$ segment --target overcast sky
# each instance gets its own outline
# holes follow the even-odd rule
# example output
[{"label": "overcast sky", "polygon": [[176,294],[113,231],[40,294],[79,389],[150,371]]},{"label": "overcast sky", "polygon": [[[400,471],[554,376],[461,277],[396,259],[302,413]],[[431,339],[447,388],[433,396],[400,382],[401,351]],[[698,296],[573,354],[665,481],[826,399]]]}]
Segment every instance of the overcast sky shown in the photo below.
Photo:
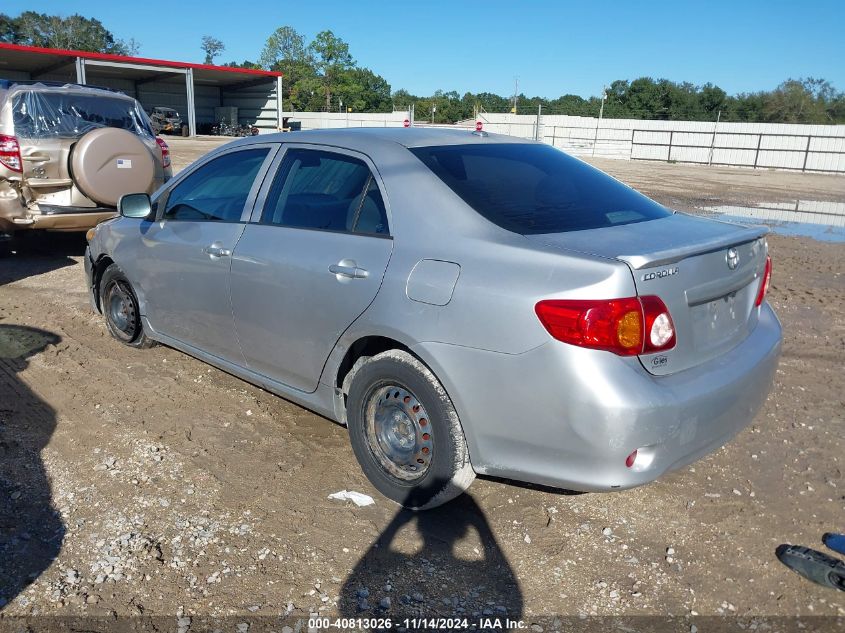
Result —
[{"label": "overcast sky", "polygon": [[132,10],[119,10],[120,4],[81,0],[5,0],[0,11],[15,15],[27,9],[64,16],[73,11],[100,19],[119,39],[133,37],[141,43],[140,56],[186,61],[204,61],[199,39],[210,34],[223,41],[227,49],[215,62],[256,60],[268,35],[278,26],[291,25],[308,38],[327,28],[348,42],[355,61],[385,77],[394,89],[404,88],[415,94],[429,95],[437,89],[512,94],[516,75],[521,93],[552,97],[571,92],[585,97],[600,94],[602,84],[615,80],[649,76],[699,84],[710,81],[732,94],[773,88],[787,77],[813,76],[828,79],[840,90],[845,90],[845,0],[786,2],[779,0],[754,1],[666,2],[467,1],[455,0],[414,3],[420,10],[407,8],[410,3],[367,0],[281,2],[277,0],[254,0],[242,3],[216,0],[143,3]]}]

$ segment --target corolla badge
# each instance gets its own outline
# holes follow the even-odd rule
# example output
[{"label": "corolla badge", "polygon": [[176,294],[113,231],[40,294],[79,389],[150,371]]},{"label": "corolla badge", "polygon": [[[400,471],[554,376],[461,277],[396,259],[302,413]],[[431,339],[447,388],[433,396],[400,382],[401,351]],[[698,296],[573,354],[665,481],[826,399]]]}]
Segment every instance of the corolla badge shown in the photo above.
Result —
[{"label": "corolla badge", "polygon": [[729,248],[726,254],[726,260],[728,267],[732,270],[736,269],[739,263],[739,254],[736,248]]}]

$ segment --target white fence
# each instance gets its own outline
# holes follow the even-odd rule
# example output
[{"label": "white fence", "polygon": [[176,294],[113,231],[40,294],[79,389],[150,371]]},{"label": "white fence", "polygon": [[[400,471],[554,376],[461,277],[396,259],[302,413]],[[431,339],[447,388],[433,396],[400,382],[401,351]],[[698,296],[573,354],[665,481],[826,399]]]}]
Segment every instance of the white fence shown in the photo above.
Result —
[{"label": "white fence", "polygon": [[[541,140],[575,155],[623,159],[647,160],[834,173],[845,173],[845,125],[820,125],[663,121],[628,119],[603,119],[557,115],[521,115],[485,113],[480,117],[485,131]],[[408,114],[403,112],[371,114],[355,113],[285,113],[302,123],[302,129],[316,129],[336,127],[401,127]],[[414,125],[422,127],[456,127],[445,125],[430,125],[418,120]],[[456,126],[471,129],[475,122],[463,122]]]}]

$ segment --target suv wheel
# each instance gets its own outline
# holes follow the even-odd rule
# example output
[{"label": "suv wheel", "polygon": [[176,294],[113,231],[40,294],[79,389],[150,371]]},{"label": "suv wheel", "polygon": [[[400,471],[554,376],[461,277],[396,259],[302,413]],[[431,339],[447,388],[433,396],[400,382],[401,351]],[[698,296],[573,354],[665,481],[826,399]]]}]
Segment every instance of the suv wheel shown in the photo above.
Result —
[{"label": "suv wheel", "polygon": [[134,290],[122,270],[115,264],[110,264],[103,274],[99,285],[102,309],[109,332],[115,339],[128,346],[138,348],[148,348],[154,344],[144,333],[137,299]]},{"label": "suv wheel", "polygon": [[352,379],[347,402],[347,419],[352,447],[365,475],[381,493],[404,507],[417,510],[434,508],[445,503],[464,492],[474,480],[475,474],[470,463],[465,439],[456,411],[441,384],[427,367],[409,353],[399,350],[388,350],[361,363]]}]

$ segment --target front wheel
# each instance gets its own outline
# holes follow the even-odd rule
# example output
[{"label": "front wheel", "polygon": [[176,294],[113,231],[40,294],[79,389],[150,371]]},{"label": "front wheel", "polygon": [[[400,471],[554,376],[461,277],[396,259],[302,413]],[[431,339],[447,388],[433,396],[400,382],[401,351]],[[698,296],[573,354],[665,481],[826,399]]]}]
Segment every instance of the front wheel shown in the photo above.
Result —
[{"label": "front wheel", "polygon": [[121,269],[115,264],[110,264],[103,274],[100,283],[101,306],[109,332],[115,339],[128,346],[138,348],[147,348],[155,344],[144,334],[137,297],[130,283]]},{"label": "front wheel", "polygon": [[360,363],[352,379],[347,400],[347,418],[352,447],[365,475],[381,493],[404,507],[416,510],[430,509],[446,503],[466,490],[476,477],[470,462],[464,434],[454,406],[439,381],[425,365],[408,353],[400,350],[389,350]]}]

